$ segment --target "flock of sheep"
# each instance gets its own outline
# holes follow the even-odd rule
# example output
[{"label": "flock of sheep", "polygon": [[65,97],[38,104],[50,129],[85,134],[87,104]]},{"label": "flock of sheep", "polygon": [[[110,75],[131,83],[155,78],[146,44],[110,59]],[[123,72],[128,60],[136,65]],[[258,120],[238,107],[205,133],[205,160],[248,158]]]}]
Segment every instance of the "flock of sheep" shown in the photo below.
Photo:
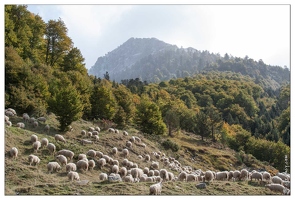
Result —
[{"label": "flock of sheep", "polygon": [[[114,182],[118,181],[131,182],[149,182],[153,184],[149,187],[150,195],[160,195],[162,190],[163,183],[167,184],[171,181],[201,182],[226,181],[247,181],[245,180],[266,181],[268,184],[264,186],[273,191],[279,192],[286,195],[290,195],[290,174],[280,173],[274,176],[267,172],[249,171],[246,169],[231,171],[210,171],[212,170],[202,171],[201,169],[195,170],[190,166],[183,166],[177,159],[165,155],[165,153],[159,151],[155,152],[151,152],[144,155],[136,155],[138,160],[145,164],[145,167],[140,168],[138,164],[128,159],[130,156],[130,149],[134,148],[134,144],[140,148],[146,148],[146,144],[143,143],[141,138],[137,136],[130,136],[126,130],[121,133],[118,129],[109,128],[106,134],[121,134],[126,141],[124,149],[113,147],[109,151],[109,155],[98,150],[90,149],[87,152],[79,153],[77,159],[74,158],[75,153],[68,149],[62,149],[57,151],[56,146],[46,138],[39,139],[37,135],[33,134],[30,139],[35,154],[41,148],[47,148],[50,154],[55,156],[55,161],[47,163],[47,169],[48,173],[61,172],[64,168],[70,181],[80,181],[79,173],[83,173],[89,170],[102,170],[110,172],[108,173],[100,172],[98,179],[101,181],[109,181]],[[83,145],[99,141],[100,127],[90,127],[87,131],[82,129],[80,133],[83,139],[79,142]],[[30,118],[26,113],[22,115],[25,122],[32,123],[34,127],[38,125],[38,120],[44,122],[47,120],[44,118],[39,119]],[[10,108],[5,110],[5,122],[8,127],[12,125],[8,118],[17,114],[13,109]],[[41,159],[36,155],[32,154],[28,156],[28,165],[38,165]],[[55,142],[65,143],[68,141],[61,135],[55,133]],[[12,147],[9,152],[12,158],[17,159],[18,151],[17,147]],[[20,122],[16,125],[21,128],[25,127],[24,123]],[[49,126],[46,124],[46,130],[49,131]],[[21,126],[18,124],[24,124]]]}]

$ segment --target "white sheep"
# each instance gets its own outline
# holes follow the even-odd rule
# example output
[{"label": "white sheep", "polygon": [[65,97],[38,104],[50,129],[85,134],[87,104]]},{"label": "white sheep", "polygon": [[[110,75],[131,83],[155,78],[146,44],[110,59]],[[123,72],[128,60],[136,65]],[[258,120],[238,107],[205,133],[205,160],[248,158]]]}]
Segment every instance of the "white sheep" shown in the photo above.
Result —
[{"label": "white sheep", "polygon": [[131,148],[132,148],[132,142],[128,141],[126,141],[126,147]]},{"label": "white sheep", "polygon": [[111,172],[117,174],[119,173],[119,167],[117,165],[113,165],[111,169]]},{"label": "white sheep", "polygon": [[67,158],[69,158],[69,160],[72,160],[74,156],[74,152],[71,151],[66,149],[63,149],[59,151],[58,150],[57,155],[63,155]]},{"label": "white sheep", "polygon": [[160,195],[162,190],[162,182],[160,182],[155,184],[154,184],[150,186],[150,193],[148,194],[153,195]]},{"label": "white sheep", "polygon": [[233,176],[233,171],[229,171],[228,176],[228,180],[232,180]]},{"label": "white sheep", "polygon": [[150,156],[151,155],[147,154],[145,156],[145,161],[148,161],[146,162],[150,161]]},{"label": "white sheep", "polygon": [[263,180],[267,181],[271,181],[271,177],[270,173],[265,171],[265,172],[262,173],[262,176]]},{"label": "white sheep", "polygon": [[90,150],[85,154],[88,156],[92,158],[95,158],[96,156],[96,151],[91,149],[92,150]]},{"label": "white sheep", "polygon": [[29,120],[29,123],[32,124],[37,120],[33,117],[32,116]]},{"label": "white sheep", "polygon": [[17,127],[21,128],[25,128],[25,124],[21,122],[18,122],[17,125]]},{"label": "white sheep", "polygon": [[78,173],[73,171],[70,171],[70,173],[69,171],[67,175],[69,180],[71,181],[75,180],[80,181],[80,178]]},{"label": "white sheep", "polygon": [[23,113],[23,120],[26,122],[28,122],[30,118],[28,114],[27,113]]},{"label": "white sheep", "polygon": [[105,155],[101,152],[99,151],[96,151],[96,157],[101,158],[103,157],[101,156]]},{"label": "white sheep", "polygon": [[172,172],[168,172],[168,177],[170,182],[171,181],[175,180],[175,177],[173,173]]},{"label": "white sheep", "polygon": [[11,108],[7,108],[6,110],[12,112],[14,114],[12,115],[17,115],[17,114],[15,110]]},{"label": "white sheep", "polygon": [[54,154],[56,150],[56,146],[52,143],[48,143],[47,148],[49,150],[50,154]]},{"label": "white sheep", "polygon": [[283,180],[278,176],[274,176],[271,178],[271,182],[275,184],[282,184],[283,182]]},{"label": "white sheep", "polygon": [[178,176],[178,180],[181,181],[187,181],[187,173],[184,171],[182,171]]},{"label": "white sheep", "polygon": [[250,175],[252,176],[250,178],[252,182],[252,179],[259,180],[257,181],[261,180],[262,182],[262,173],[258,172],[254,172]]},{"label": "white sheep", "polygon": [[113,160],[111,164],[114,165],[120,166],[119,165],[119,161],[117,160]]},{"label": "white sheep", "polygon": [[204,183],[206,181],[210,182],[213,181],[214,177],[214,176],[212,171],[209,170],[205,172],[204,179]]},{"label": "white sheep", "polygon": [[93,127],[89,127],[88,130],[89,131],[91,132],[95,130],[95,128]]},{"label": "white sheep", "polygon": [[115,133],[115,129],[111,128],[110,129],[109,127],[108,132]]},{"label": "white sheep", "polygon": [[143,172],[145,173],[143,174],[148,174],[149,172],[149,168],[148,167],[144,167]]},{"label": "white sheep", "polygon": [[276,176],[280,177],[283,181],[289,181],[290,180],[290,176],[289,178],[288,175],[280,172],[279,173],[278,172]]},{"label": "white sheep", "polygon": [[95,166],[95,161],[93,160],[89,160],[88,163],[89,170],[93,170],[93,169]]},{"label": "white sheep", "polygon": [[125,182],[134,182],[134,178],[130,175],[126,175],[128,176],[125,176],[124,181]]},{"label": "white sheep", "polygon": [[66,165],[66,172],[75,171],[77,170],[77,167],[75,163],[69,163],[67,164]]},{"label": "white sheep", "polygon": [[216,180],[220,180],[225,181],[223,180],[228,180],[228,172],[224,171],[220,172],[217,172],[216,175]]},{"label": "white sheep", "polygon": [[81,130],[80,134],[83,136],[86,136],[86,131],[85,130]]},{"label": "white sheep", "polygon": [[125,167],[121,167],[119,173],[121,177],[125,177],[127,174],[127,169]]},{"label": "white sheep", "polygon": [[123,135],[126,136],[128,136],[128,132],[127,131],[123,131]]},{"label": "white sheep", "polygon": [[160,169],[160,176],[163,180],[164,181],[168,181],[169,180],[169,176],[167,170],[165,169]]},{"label": "white sheep", "polygon": [[127,169],[131,169],[132,168],[134,163],[132,161],[128,161],[126,165]]},{"label": "white sheep", "polygon": [[88,161],[84,160],[79,160],[76,165],[77,167],[77,169],[87,171],[88,169]]},{"label": "white sheep", "polygon": [[187,182],[196,182],[197,180],[197,176],[194,174],[187,174]]},{"label": "white sheep", "polygon": [[9,121],[9,117],[5,115],[5,122]]},{"label": "white sheep", "polygon": [[159,170],[154,170],[154,176],[159,176],[160,174]]},{"label": "white sheep", "polygon": [[45,147],[46,148],[48,146],[49,142],[47,138],[42,138],[41,141],[41,147],[44,148]]},{"label": "white sheep", "polygon": [[139,137],[135,136],[134,137],[135,141],[139,143],[141,143],[141,139]]},{"label": "white sheep", "polygon": [[93,144],[93,141],[88,140],[84,139],[82,139],[81,142],[82,145],[89,144]]},{"label": "white sheep", "polygon": [[11,157],[15,159],[17,158],[18,154],[18,149],[16,147],[12,147],[9,152]]},{"label": "white sheep", "polygon": [[119,134],[120,133],[118,129],[115,129],[115,133]]},{"label": "white sheep", "polygon": [[56,162],[49,162],[47,165],[48,173],[51,173],[55,171],[56,172],[60,170],[61,169],[60,165]]},{"label": "white sheep", "polygon": [[264,186],[272,191],[276,192],[280,192],[280,193],[284,194],[284,193],[286,189],[283,185],[279,184],[268,184]]},{"label": "white sheep", "polygon": [[28,160],[31,167],[32,164],[36,165],[40,163],[40,161],[39,157],[32,154],[28,156]]},{"label": "white sheep", "polygon": [[36,119],[41,122],[46,122],[46,118],[44,117],[40,117]]},{"label": "white sheep", "polygon": [[135,137],[133,136],[128,140],[133,143],[135,142]]},{"label": "white sheep", "polygon": [[235,170],[234,172],[233,170],[233,181],[236,181],[237,179],[242,180],[240,178],[241,172],[239,170]]},{"label": "white sheep", "polygon": [[38,136],[34,134],[32,135],[31,136],[31,142],[33,143],[37,141],[38,141]]},{"label": "white sheep", "polygon": [[127,166],[128,161],[129,160],[125,158],[124,160],[123,158],[122,164],[123,166]]},{"label": "white sheep", "polygon": [[89,138],[92,137],[92,132],[87,132],[87,135]]},{"label": "white sheep", "polygon": [[97,131],[93,131],[92,134],[92,136],[97,135],[99,135],[99,132]]},{"label": "white sheep", "polygon": [[34,121],[33,124],[34,129],[35,128],[38,127],[39,124],[38,121]]},{"label": "white sheep", "polygon": [[116,155],[118,151],[117,147],[113,147],[112,150],[112,154]]},{"label": "white sheep", "polygon": [[56,159],[60,162],[61,166],[67,165],[67,158],[63,155],[58,155],[57,154]]},{"label": "white sheep", "polygon": [[101,131],[100,127],[96,126],[95,128],[95,132],[96,131],[100,132]]},{"label": "white sheep", "polygon": [[106,161],[105,158],[100,158],[97,162],[99,168],[101,169],[106,165]]},{"label": "white sheep", "polygon": [[106,163],[111,163],[112,161],[110,157],[107,155],[105,154],[101,157],[104,158],[106,161]]},{"label": "white sheep", "polygon": [[144,148],[146,148],[146,144],[145,143],[142,143],[138,144],[138,145]]},{"label": "white sheep", "polygon": [[87,158],[86,154],[79,154],[78,156],[78,160],[81,160],[85,158],[87,159]]},{"label": "white sheep", "polygon": [[50,127],[47,123],[44,128],[44,129],[48,134],[50,130]]},{"label": "white sheep", "polygon": [[122,150],[122,155],[123,153],[124,158],[128,157],[129,153],[129,150],[125,148],[125,149]]},{"label": "white sheep", "polygon": [[92,139],[93,137],[96,142],[99,141],[99,136],[98,135],[94,135],[93,134]]},{"label": "white sheep", "polygon": [[37,152],[41,146],[41,142],[39,141],[37,141],[33,143],[33,148],[35,152]]},{"label": "white sheep", "polygon": [[10,121],[5,121],[5,124],[9,127],[13,126],[12,125],[12,122]]},{"label": "white sheep", "polygon": [[242,179],[247,180],[249,175],[249,174],[248,170],[244,169],[242,169],[241,172],[240,176],[240,180],[244,180]]},{"label": "white sheep", "polygon": [[139,178],[144,174],[142,169],[138,168],[132,168],[130,172],[132,176],[134,179],[134,180],[139,181]]},{"label": "white sheep", "polygon": [[159,169],[159,162],[152,161],[150,168],[155,169]]},{"label": "white sheep", "polygon": [[100,173],[99,176],[99,180],[104,181],[108,179],[108,175],[105,173]]},{"label": "white sheep", "polygon": [[5,115],[11,117],[15,116],[14,115],[14,113],[8,110],[5,110]]},{"label": "white sheep", "polygon": [[61,135],[59,134],[55,134],[55,141],[60,141],[64,143],[66,143],[66,142],[65,138]]},{"label": "white sheep", "polygon": [[138,155],[138,159],[141,160],[144,158],[140,155]]}]

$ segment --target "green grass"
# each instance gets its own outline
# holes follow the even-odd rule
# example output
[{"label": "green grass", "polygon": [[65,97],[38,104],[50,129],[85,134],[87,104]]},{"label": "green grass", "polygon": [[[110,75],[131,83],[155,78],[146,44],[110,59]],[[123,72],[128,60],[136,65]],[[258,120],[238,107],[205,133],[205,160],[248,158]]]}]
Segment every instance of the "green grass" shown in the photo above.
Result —
[{"label": "green grass", "polygon": [[[58,132],[58,123],[54,115],[49,115],[45,124],[40,123],[38,128],[27,125],[25,129],[20,129],[16,127],[6,127],[5,140],[5,195],[82,195],[149,195],[149,186],[154,183],[127,183],[123,182],[117,183],[99,182],[98,177],[101,172],[109,173],[109,165],[100,170],[96,167],[91,171],[84,172],[78,171],[81,180],[89,180],[88,185],[79,185],[76,181],[70,182],[67,177],[64,166],[60,172],[51,174],[47,174],[47,163],[55,160],[54,156],[49,154],[48,149],[42,149],[34,153],[30,139],[31,134],[36,134],[40,141],[44,136],[57,146],[57,151],[61,149],[67,149],[72,150],[75,154],[72,162],[76,162],[79,154],[84,153],[91,149],[97,150],[109,155],[120,162],[124,159],[120,152],[125,146],[126,142],[130,137],[135,135],[141,138],[143,143],[147,145],[145,149],[134,144],[130,152],[129,160],[138,164],[139,168],[149,167],[152,161],[148,162],[138,159],[138,155],[150,154],[155,151],[165,152],[166,156],[176,157],[183,166],[191,166],[196,169],[209,170],[231,170],[244,168],[244,164],[238,165],[238,161],[235,156],[236,152],[227,148],[221,148],[219,144],[208,141],[201,141],[198,136],[188,133],[179,133],[174,137],[169,139],[180,146],[179,152],[165,151],[160,143],[167,138],[160,139],[145,136],[133,127],[128,128],[129,136],[123,136],[122,131],[119,135],[110,133],[103,129],[99,136],[100,140],[95,144],[81,145],[79,142],[82,138],[79,132],[83,129],[87,130],[89,126],[95,126],[93,123],[82,120],[77,121],[72,124],[74,131],[61,133]],[[256,182],[246,181],[233,182],[225,181],[215,181],[207,185],[207,189],[196,189],[197,182],[165,182],[163,185],[162,195],[271,195],[276,194],[264,188],[264,185]],[[28,161],[28,156],[33,153],[41,159],[39,166],[29,166]],[[16,160],[13,159],[6,153],[14,146],[18,148],[19,154]],[[63,134],[67,141],[66,144],[55,142],[54,137],[56,133]],[[277,170],[256,160],[254,164],[258,167],[264,168],[275,172]],[[118,155],[110,155],[111,150],[115,145],[119,150]],[[48,123],[52,128],[49,134],[44,132],[44,126]],[[170,170],[160,162],[160,169],[165,168],[172,172],[177,176],[178,172]],[[19,117],[12,118],[13,124],[23,120]],[[157,160],[152,155],[150,160]]]}]

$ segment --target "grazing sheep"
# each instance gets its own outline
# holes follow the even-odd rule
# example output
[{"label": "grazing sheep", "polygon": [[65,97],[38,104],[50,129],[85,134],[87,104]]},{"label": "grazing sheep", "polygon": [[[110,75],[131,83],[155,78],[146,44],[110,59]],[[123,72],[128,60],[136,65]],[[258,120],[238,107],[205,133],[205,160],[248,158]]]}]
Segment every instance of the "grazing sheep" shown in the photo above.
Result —
[{"label": "grazing sheep", "polygon": [[96,131],[100,132],[101,131],[100,127],[96,126],[95,128],[95,132]]},{"label": "grazing sheep", "polygon": [[139,181],[139,178],[144,174],[142,169],[138,168],[132,168],[130,174],[131,172],[131,174],[134,179],[134,180]]},{"label": "grazing sheep", "polygon": [[146,144],[145,143],[142,143],[138,144],[138,145],[144,148],[146,148]]},{"label": "grazing sheep", "polygon": [[101,156],[105,155],[101,152],[99,151],[96,151],[96,157],[101,158],[103,157]]},{"label": "grazing sheep", "polygon": [[47,123],[44,128],[47,133],[49,133],[50,129],[50,127]]},{"label": "grazing sheep", "polygon": [[60,165],[56,162],[49,162],[47,165],[48,173],[51,173],[55,171],[56,172],[60,170],[61,169]]},{"label": "grazing sheep", "polygon": [[92,157],[90,158],[95,158],[96,156],[96,151],[91,149],[91,150],[88,151],[86,155]]},{"label": "grazing sheep", "polygon": [[182,171],[178,176],[178,180],[181,181],[187,181],[187,173],[184,171]]},{"label": "grazing sheep", "polygon": [[5,115],[5,122],[9,121],[9,117]]},{"label": "grazing sheep", "polygon": [[88,131],[93,132],[91,131],[95,131],[95,128],[93,127],[89,127]]},{"label": "grazing sheep", "polygon": [[289,189],[290,189],[290,181],[283,181],[282,184],[283,186]]},{"label": "grazing sheep", "polygon": [[93,137],[96,142],[99,141],[99,136],[98,135],[94,135],[93,134],[92,139]]},{"label": "grazing sheep", "polygon": [[28,122],[30,118],[28,114],[27,113],[23,113],[23,120],[26,122]]},{"label": "grazing sheep", "polygon": [[29,120],[29,123],[32,124],[37,120],[33,117],[32,116]]},{"label": "grazing sheep", "polygon": [[17,127],[21,128],[25,128],[25,124],[21,122],[18,122],[17,125]]},{"label": "grazing sheep", "polygon": [[168,177],[170,182],[171,181],[175,180],[174,174],[172,172],[168,172]]},{"label": "grazing sheep", "polygon": [[119,165],[119,161],[117,160],[113,160],[111,164],[114,165],[120,166]]},{"label": "grazing sheep", "polygon": [[67,158],[63,155],[58,155],[57,154],[56,159],[60,162],[61,166],[67,165]]},{"label": "grazing sheep", "polygon": [[128,161],[129,160],[125,158],[124,160],[123,158],[122,164],[123,166],[127,166]]},{"label": "grazing sheep", "polygon": [[92,134],[92,136],[97,135],[99,135],[99,132],[97,131],[93,131]]},{"label": "grazing sheep", "polygon": [[106,165],[106,161],[105,158],[100,158],[97,162],[99,168],[101,169],[105,166],[103,165]]},{"label": "grazing sheep", "polygon": [[187,182],[196,182],[197,180],[197,176],[194,174],[187,174]]},{"label": "grazing sheep", "polygon": [[11,117],[15,116],[14,115],[14,113],[8,110],[5,110],[5,115]]},{"label": "grazing sheep", "polygon": [[217,172],[216,174],[216,178],[214,179],[219,180],[225,181],[223,180],[228,180],[228,172],[224,171],[222,172]]},{"label": "grazing sheep", "polygon": [[71,181],[75,180],[80,181],[80,178],[78,173],[73,171],[70,171],[70,173],[69,171],[67,175],[69,180]]},{"label": "grazing sheep", "polygon": [[283,180],[278,176],[273,176],[271,179],[272,183],[277,184],[282,184],[283,182]]},{"label": "grazing sheep", "polygon": [[125,167],[121,167],[119,172],[117,173],[119,173],[121,177],[125,177],[127,174],[127,169]]},{"label": "grazing sheep", "polygon": [[47,138],[42,138],[41,141],[41,148],[45,148],[44,147],[46,148],[48,146],[49,142]]},{"label": "grazing sheep", "polygon": [[163,180],[164,181],[168,181],[169,180],[169,176],[167,170],[165,169],[160,169],[160,176]]},{"label": "grazing sheep", "polygon": [[12,122],[10,121],[5,121],[5,124],[10,127],[12,126]]},{"label": "grazing sheep", "polygon": [[116,155],[118,151],[117,147],[113,147],[112,150],[112,154]]},{"label": "grazing sheep", "polygon": [[283,194],[285,193],[283,192],[287,189],[282,185],[278,184],[268,184],[264,186],[269,189],[270,189],[270,190],[275,192],[279,192]]},{"label": "grazing sheep", "polygon": [[135,141],[139,143],[141,143],[141,139],[139,137],[135,136],[134,137]]},{"label": "grazing sheep", "polygon": [[69,163],[67,164],[66,165],[66,172],[75,171],[77,170],[77,167],[75,163]]},{"label": "grazing sheep", "polygon": [[33,148],[35,152],[37,152],[41,146],[41,142],[39,141],[37,141],[33,143]]},{"label": "grazing sheep", "polygon": [[252,182],[252,179],[259,180],[257,181],[261,180],[262,182],[262,177],[263,179],[262,174],[263,173],[257,172],[253,172],[251,175],[250,179],[251,179]]},{"label": "grazing sheep", "polygon": [[236,181],[237,179],[242,180],[240,178],[241,172],[239,170],[235,170],[233,173],[233,181]]},{"label": "grazing sheep", "polygon": [[88,169],[88,161],[84,160],[79,160],[76,165],[77,167],[77,169],[87,171]]},{"label": "grazing sheep", "polygon": [[204,179],[204,183],[206,181],[210,182],[213,181],[214,177],[214,176],[212,171],[209,170],[205,172]]},{"label": "grazing sheep", "polygon": [[128,136],[128,132],[127,131],[123,131],[123,135],[126,136]]},{"label": "grazing sheep", "polygon": [[65,138],[61,135],[59,134],[55,134],[55,141],[57,142],[58,141],[62,141],[60,142],[66,143],[66,142]]},{"label": "grazing sheep", "polygon": [[144,167],[143,172],[145,173],[143,174],[148,174],[149,172],[149,168],[148,167]]},{"label": "grazing sheep", "polygon": [[133,143],[135,142],[135,137],[133,136],[128,140]]},{"label": "grazing sheep", "polygon": [[50,154],[54,154],[56,150],[56,146],[52,143],[48,143],[47,148],[49,150]]},{"label": "grazing sheep", "polygon": [[117,174],[119,173],[119,167],[117,165],[113,165],[111,169],[111,172]]},{"label": "grazing sheep", "polygon": [[126,141],[126,147],[131,148],[132,148],[132,142],[128,141]]},{"label": "grazing sheep", "polygon": [[83,139],[80,141],[82,145],[89,144],[93,144],[93,141],[88,140],[84,139]]},{"label": "grazing sheep", "polygon": [[31,136],[31,142],[33,143],[37,141],[38,141],[38,136],[34,134],[32,135]]},{"label": "grazing sheep", "polygon": [[87,136],[90,137],[92,137],[92,132],[87,132]]},{"label": "grazing sheep", "polygon": [[141,160],[144,158],[140,155],[138,155],[138,159]]},{"label": "grazing sheep", "polygon": [[154,170],[154,176],[159,176],[160,174],[159,170]]},{"label": "grazing sheep", "polygon": [[119,134],[120,133],[118,129],[115,129],[115,133]]},{"label": "grazing sheep", "polygon": [[152,169],[159,169],[159,162],[155,162],[153,160],[152,163],[150,167]]},{"label": "grazing sheep", "polygon": [[129,153],[129,150],[125,148],[125,149],[122,150],[122,155],[123,153],[124,158],[128,157]]},{"label": "grazing sheep", "polygon": [[39,123],[38,125],[38,121],[34,121],[33,124],[34,129],[35,128],[38,127]]},{"label": "grazing sheep", "polygon": [[150,177],[154,176],[154,170],[149,170],[148,175]]},{"label": "grazing sheep", "polygon": [[228,180],[232,180],[233,176],[233,171],[229,171],[228,178]]},{"label": "grazing sheep", "polygon": [[161,182],[154,184],[150,186],[150,191],[149,195],[160,195],[162,190],[162,182]]},{"label": "grazing sheep", "polygon": [[134,163],[130,161],[128,161],[126,165],[128,169],[131,169]]},{"label": "grazing sheep", "polygon": [[41,117],[37,118],[38,121],[46,123],[44,122],[46,122],[46,118],[44,117]]},{"label": "grazing sheep", "polygon": [[109,132],[115,133],[115,129],[111,128],[109,128],[108,131]]},{"label": "grazing sheep", "polygon": [[146,154],[145,157],[145,161],[148,161],[146,162],[150,161],[150,155]]},{"label": "grazing sheep", "polygon": [[102,157],[103,158],[106,160],[106,163],[110,163],[111,162],[111,158],[107,155],[104,154]]},{"label": "grazing sheep", "polygon": [[14,114],[12,115],[17,115],[16,111],[14,109],[10,108],[9,108],[5,110],[12,112]]},{"label": "grazing sheep", "polygon": [[269,181],[271,181],[271,177],[270,173],[265,171],[265,172],[262,173],[262,180]]},{"label": "grazing sheep", "polygon": [[16,147],[12,147],[9,152],[11,157],[15,159],[17,158],[18,154],[18,149]]},{"label": "grazing sheep", "polygon": [[276,176],[280,177],[283,181],[289,181],[290,180],[290,176],[289,178],[286,174],[282,173],[279,172],[279,174],[278,172]]},{"label": "grazing sheep", "polygon": [[240,176],[240,180],[244,180],[242,179],[247,180],[248,179],[249,173],[246,169],[242,169],[241,172]]},{"label": "grazing sheep", "polygon": [[93,169],[95,166],[95,161],[93,160],[89,160],[88,162],[88,166],[90,170],[94,170]]},{"label": "grazing sheep", "polygon": [[35,164],[36,165],[40,163],[40,158],[39,160],[38,156],[36,156],[32,154],[30,155],[29,155],[28,159],[30,166],[33,164]]},{"label": "grazing sheep", "polygon": [[57,155],[63,155],[67,158],[69,158],[69,160],[72,160],[74,156],[74,152],[71,151],[66,149],[63,149],[59,151],[58,150]]},{"label": "grazing sheep", "polygon": [[104,181],[108,179],[108,175],[105,173],[100,173],[99,176],[99,180]]},{"label": "grazing sheep", "polygon": [[86,131],[85,130],[81,130],[80,134],[83,136],[86,136]]},{"label": "grazing sheep", "polygon": [[124,181],[125,182],[134,182],[134,178],[130,175],[126,175],[128,176],[125,176]]}]

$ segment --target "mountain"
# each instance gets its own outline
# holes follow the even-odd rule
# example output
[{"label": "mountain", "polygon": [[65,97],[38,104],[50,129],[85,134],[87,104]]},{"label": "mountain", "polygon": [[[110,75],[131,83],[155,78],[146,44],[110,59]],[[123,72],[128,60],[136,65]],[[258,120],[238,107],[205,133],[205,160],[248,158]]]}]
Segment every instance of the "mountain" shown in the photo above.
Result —
[{"label": "mountain", "polygon": [[102,57],[98,58],[94,66],[90,68],[88,73],[104,79],[104,74],[109,73],[110,79],[119,82],[126,79],[132,79],[139,78],[143,81],[152,82],[158,82],[176,78],[191,76],[195,74],[211,71],[230,71],[247,75],[254,79],[258,83],[265,88],[277,89],[283,84],[290,82],[290,73],[289,69],[276,66],[267,65],[261,60],[255,61],[247,56],[244,58],[234,57],[225,53],[224,58],[218,54],[211,53],[208,51],[200,51],[191,47],[187,48],[179,48],[174,45],[168,44],[155,38],[131,38],[114,50]]}]

